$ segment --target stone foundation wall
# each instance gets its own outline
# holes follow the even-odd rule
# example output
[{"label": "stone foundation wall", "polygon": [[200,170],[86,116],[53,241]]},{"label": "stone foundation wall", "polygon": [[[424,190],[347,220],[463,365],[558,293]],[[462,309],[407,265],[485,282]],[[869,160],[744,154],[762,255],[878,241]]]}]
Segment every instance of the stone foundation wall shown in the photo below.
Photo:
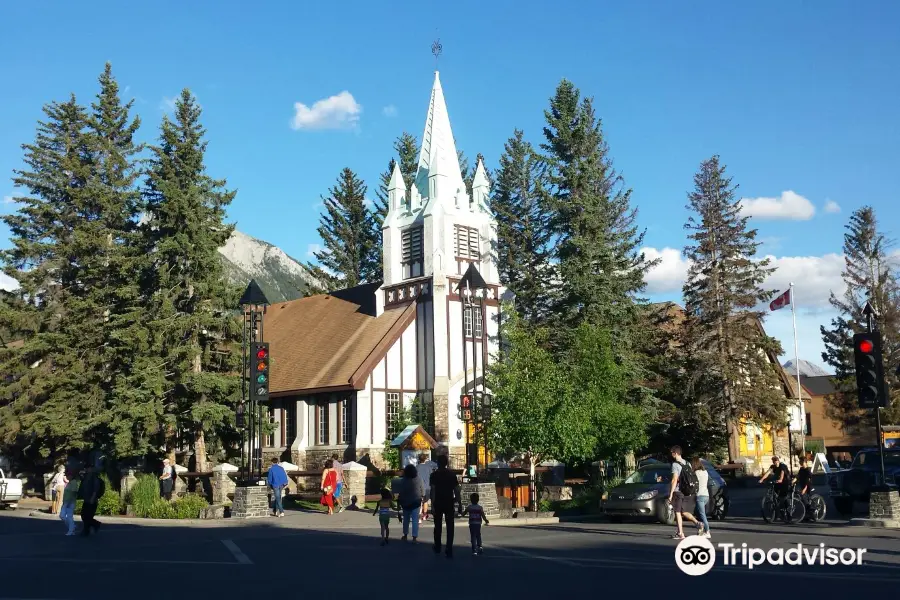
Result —
[{"label": "stone foundation wall", "polygon": [[871,519],[895,520],[900,519],[900,495],[897,491],[881,492],[872,491],[870,497],[869,514]]},{"label": "stone foundation wall", "polygon": [[467,506],[470,502],[470,497],[472,493],[478,493],[480,497],[479,502],[488,518],[496,518],[500,517],[500,509],[496,491],[496,487],[494,483],[462,483],[460,486],[460,491],[463,507]]},{"label": "stone foundation wall", "polygon": [[264,517],[268,516],[270,511],[268,493],[267,487],[263,486],[236,487],[231,513],[232,518],[243,519]]}]

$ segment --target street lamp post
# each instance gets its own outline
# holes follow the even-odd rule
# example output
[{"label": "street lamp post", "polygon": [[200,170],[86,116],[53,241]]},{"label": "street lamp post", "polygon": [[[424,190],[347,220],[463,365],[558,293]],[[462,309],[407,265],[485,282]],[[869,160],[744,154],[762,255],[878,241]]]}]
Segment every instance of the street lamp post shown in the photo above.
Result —
[{"label": "street lamp post", "polygon": [[[243,325],[241,379],[241,403],[236,412],[239,421],[238,426],[241,431],[241,472],[246,486],[256,482],[252,481],[261,477],[262,461],[262,409],[249,392],[249,373],[252,357],[248,356],[251,343],[263,340],[263,318],[269,303],[265,295],[255,280],[251,280],[241,297],[239,304],[241,309]],[[245,437],[249,456],[245,467],[244,457]]]}]

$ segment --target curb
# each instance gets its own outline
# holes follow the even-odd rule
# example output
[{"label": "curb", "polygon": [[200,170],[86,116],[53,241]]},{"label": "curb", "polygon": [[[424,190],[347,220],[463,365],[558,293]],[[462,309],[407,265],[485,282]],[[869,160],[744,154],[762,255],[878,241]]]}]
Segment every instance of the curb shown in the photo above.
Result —
[{"label": "curb", "polygon": [[849,521],[851,526],[861,526],[873,528],[882,528],[893,529],[900,528],[900,520],[890,519],[879,519],[857,518],[853,518]]},{"label": "curb", "polygon": [[498,519],[491,520],[490,525],[492,527],[498,526],[503,527],[510,527],[536,525],[558,524],[561,520],[557,517],[545,517],[543,518],[520,518]]},{"label": "curb", "polygon": [[[140,518],[105,515],[98,515],[101,523],[155,526],[171,526],[176,525],[199,526],[220,526],[226,523],[233,526],[251,523],[255,521],[263,520],[262,518],[258,519],[237,520],[229,519],[162,519]],[[59,515],[33,511],[28,514],[29,517],[47,520],[59,520]]]}]

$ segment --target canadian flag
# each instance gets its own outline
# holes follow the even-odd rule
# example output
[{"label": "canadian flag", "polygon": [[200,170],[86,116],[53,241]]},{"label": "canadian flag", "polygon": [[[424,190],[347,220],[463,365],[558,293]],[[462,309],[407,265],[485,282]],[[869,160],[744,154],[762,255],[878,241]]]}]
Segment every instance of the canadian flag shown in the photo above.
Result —
[{"label": "canadian flag", "polygon": [[789,289],[780,295],[771,302],[769,306],[771,311],[775,311],[785,307],[789,305],[791,301],[791,290]]}]

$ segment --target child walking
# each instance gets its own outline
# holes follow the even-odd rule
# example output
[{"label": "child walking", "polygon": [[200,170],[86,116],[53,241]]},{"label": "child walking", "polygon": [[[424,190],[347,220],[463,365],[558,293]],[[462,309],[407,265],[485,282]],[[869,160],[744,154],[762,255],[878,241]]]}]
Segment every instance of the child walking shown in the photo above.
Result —
[{"label": "child walking", "polygon": [[75,528],[74,513],[79,487],[79,482],[75,473],[70,471],[68,474],[68,482],[65,486],[63,493],[62,506],[59,514],[60,518],[67,526],[67,536],[71,536],[75,535]]},{"label": "child walking", "polygon": [[381,545],[384,546],[388,543],[389,531],[389,526],[391,518],[391,512],[393,505],[393,497],[391,491],[387,489],[382,489],[380,499],[372,516],[378,514],[381,528]]},{"label": "child walking", "polygon": [[490,524],[482,508],[479,503],[480,498],[478,493],[473,493],[470,497],[470,504],[463,513],[463,515],[469,514],[469,522],[470,538],[472,547],[473,555],[479,555],[483,553],[481,530],[482,520],[486,526]]}]

